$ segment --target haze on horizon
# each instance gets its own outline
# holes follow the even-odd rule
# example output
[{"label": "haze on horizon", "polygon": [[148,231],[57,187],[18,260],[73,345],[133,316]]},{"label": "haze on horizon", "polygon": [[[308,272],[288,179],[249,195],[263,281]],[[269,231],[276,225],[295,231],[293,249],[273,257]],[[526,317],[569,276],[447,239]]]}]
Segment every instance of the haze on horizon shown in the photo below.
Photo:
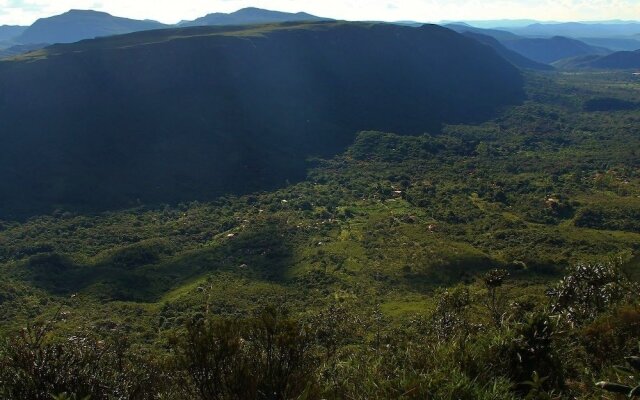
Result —
[{"label": "haze on horizon", "polygon": [[72,9],[89,9],[106,12],[118,16],[139,19],[152,19],[166,23],[176,23],[182,20],[191,20],[215,12],[232,12],[245,7],[255,7],[288,12],[302,11],[325,17],[348,20],[369,20],[392,21],[410,20],[424,22],[436,22],[446,20],[475,20],[530,19],[545,21],[584,21],[621,20],[640,20],[640,0],[351,0],[347,1],[335,0],[314,1],[304,0],[182,0],[178,2],[171,0],[70,0],[0,0],[0,25],[29,25],[39,18],[60,14]]}]

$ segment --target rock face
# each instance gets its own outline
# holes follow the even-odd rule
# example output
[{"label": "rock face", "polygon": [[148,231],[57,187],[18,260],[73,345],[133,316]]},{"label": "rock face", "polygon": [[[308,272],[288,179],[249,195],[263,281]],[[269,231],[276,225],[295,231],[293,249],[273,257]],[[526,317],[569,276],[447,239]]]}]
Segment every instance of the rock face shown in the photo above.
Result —
[{"label": "rock face", "polygon": [[489,118],[497,108],[523,100],[523,80],[518,70],[488,47],[437,25],[414,28],[388,25],[345,23],[313,23],[231,29],[202,27],[144,32],[50,47],[17,60],[0,62],[0,145],[4,151],[0,161],[0,219],[42,213],[61,207],[83,210],[102,210],[139,204],[203,200],[225,193],[242,193],[275,187],[304,177],[309,156],[330,156],[343,150],[360,130],[380,130],[408,134],[436,133],[443,123],[473,122]]}]

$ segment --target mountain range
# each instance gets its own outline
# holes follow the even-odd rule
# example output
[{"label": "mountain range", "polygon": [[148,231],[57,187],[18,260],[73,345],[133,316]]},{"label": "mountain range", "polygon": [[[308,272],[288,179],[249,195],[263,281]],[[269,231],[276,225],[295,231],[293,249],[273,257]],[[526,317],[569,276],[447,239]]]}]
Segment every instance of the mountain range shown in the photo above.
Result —
[{"label": "mountain range", "polygon": [[536,23],[525,26],[517,27],[493,27],[495,28],[509,31],[522,36],[536,36],[540,37],[561,36],[576,38],[587,38],[591,37],[612,38],[628,37],[640,33],[640,22],[599,23],[590,23],[568,22],[566,23]]},{"label": "mountain range", "polygon": [[595,56],[595,55],[579,57],[563,60],[555,64],[558,67],[564,69],[597,69],[620,70],[636,70],[640,69],[640,50],[635,51],[625,51],[617,52],[604,56]]},{"label": "mountain range", "polygon": [[478,41],[491,47],[501,56],[519,68],[539,70],[553,70],[554,68],[550,65],[532,60],[517,52],[509,49],[493,37],[475,32],[467,32],[463,32],[463,35]]},{"label": "mountain range", "polygon": [[20,26],[16,26],[2,25],[0,28],[0,42],[10,40],[17,37],[22,34],[28,27]]},{"label": "mountain range", "polygon": [[[603,69],[631,69],[640,68],[635,61],[638,52],[632,50],[640,49],[640,42],[633,37],[619,38],[595,38],[579,40],[574,38],[561,36],[545,37],[527,37],[516,34],[513,30],[489,29],[479,28],[463,23],[445,25],[447,27],[491,46],[504,57],[521,68],[540,69],[540,65],[552,65],[557,68],[564,69],[596,68]],[[615,24],[590,24],[601,26],[635,26],[635,24],[623,23]],[[514,59],[513,52],[526,59]],[[505,53],[504,49],[508,50],[512,53]]]},{"label": "mountain range", "polygon": [[138,20],[116,17],[107,13],[88,10],[72,10],[63,14],[37,20],[34,24],[28,27],[18,26],[0,26],[0,42],[5,42],[4,48],[19,45],[70,43],[86,39],[164,28],[197,26],[238,25],[310,21],[322,21],[327,19],[304,13],[289,13],[266,10],[255,8],[245,8],[233,13],[216,13],[191,21],[183,21],[177,25],[168,25],[149,20]]},{"label": "mountain range", "polygon": [[550,64],[559,60],[572,57],[588,55],[606,55],[612,52],[608,49],[595,47],[574,39],[558,36],[550,38],[522,38],[514,40],[503,41],[504,46],[537,62],[541,63]]},{"label": "mountain range", "polygon": [[[640,48],[640,22],[612,21],[600,23],[541,23],[530,20],[497,20],[493,21],[475,21],[450,23],[445,26],[460,33],[476,33],[467,35],[492,47],[501,55],[521,68],[550,69],[545,64],[569,65],[559,61],[584,56],[604,56],[617,51],[633,51]],[[56,16],[40,19],[30,27],[10,26],[0,26],[0,57],[8,57],[41,48],[53,43],[70,43],[86,39],[148,30],[200,26],[222,26],[298,22],[328,21],[328,19],[301,12],[290,13],[251,8],[245,8],[232,13],[213,13],[191,21],[183,21],[176,25],[169,25],[147,20],[142,21],[116,17],[103,12],[75,10]],[[421,23],[406,21],[395,24],[416,27],[420,27]]]},{"label": "mountain range", "polygon": [[192,21],[184,21],[178,24],[178,26],[215,26],[238,25],[276,23],[293,22],[301,22],[326,21],[328,19],[315,16],[304,12],[294,13],[289,13],[276,11],[266,10],[251,7],[242,9],[233,13],[213,13]]},{"label": "mountain range", "polygon": [[96,210],[135,205],[138,200],[149,204],[211,198],[224,193],[253,192],[305,177],[308,157],[336,154],[350,144],[358,131],[374,129],[412,135],[439,131],[442,124],[485,120],[501,107],[523,101],[523,78],[518,70],[489,47],[437,25],[414,28],[385,24],[319,22],[245,27],[199,27],[157,30],[57,45],[0,64],[0,120],[12,129],[1,134],[4,155],[0,160],[0,209],[4,214],[19,215],[51,211],[52,206],[68,206],[75,209]]},{"label": "mountain range", "polygon": [[66,13],[52,17],[39,19],[19,36],[15,38],[16,42],[23,44],[38,43],[69,43],[89,38],[114,35],[146,30],[161,29],[168,26],[154,21],[142,21],[117,17],[102,12],[79,10],[72,10]]}]

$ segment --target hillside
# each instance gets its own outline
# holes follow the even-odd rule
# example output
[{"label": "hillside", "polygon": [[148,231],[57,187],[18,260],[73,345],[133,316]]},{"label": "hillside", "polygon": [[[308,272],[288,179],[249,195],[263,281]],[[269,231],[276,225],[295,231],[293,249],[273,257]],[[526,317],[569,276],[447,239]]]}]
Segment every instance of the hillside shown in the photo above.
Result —
[{"label": "hillside", "polygon": [[507,40],[502,42],[506,47],[530,59],[540,63],[550,64],[554,62],[565,58],[589,55],[604,55],[610,53],[609,50],[588,45],[578,40],[557,36],[550,38],[525,38],[514,40]]},{"label": "hillside", "polygon": [[[640,220],[640,109],[591,107],[640,102],[640,81],[630,74],[608,72],[560,74],[525,73],[526,103],[503,108],[493,119],[477,124],[446,125],[439,133],[413,136],[379,132],[360,132],[342,153],[315,161],[306,178],[274,190],[157,207],[144,206],[102,213],[75,213],[63,209],[23,221],[0,221],[0,397],[7,400],[63,398],[179,400],[354,399],[516,400],[554,398],[590,400],[607,396],[594,385],[594,379],[620,380],[619,366],[629,354],[636,354],[639,334]],[[59,56],[48,50],[50,59],[60,59],[73,46],[58,46]],[[91,40],[86,49],[105,46]],[[525,380],[538,380],[533,389]]]},{"label": "hillside", "polygon": [[167,27],[159,22],[151,21],[142,21],[112,16],[108,13],[86,10],[72,10],[66,13],[47,18],[39,19],[15,39],[20,43],[26,44],[39,43],[72,43],[80,40],[147,30],[158,29]]},{"label": "hillside", "polygon": [[[529,62],[508,53],[513,51],[522,57],[539,64],[550,64],[562,59],[587,55],[604,55],[612,52],[608,49],[596,46],[592,46],[578,40],[560,36],[552,37],[532,38],[519,36],[510,31],[499,29],[483,29],[464,24],[450,24],[445,26],[460,33],[466,34],[483,35],[475,38],[493,47],[504,57],[510,59],[514,64],[529,65],[525,68],[539,69],[542,67],[533,65]],[[498,43],[485,39],[486,35],[498,41]]]},{"label": "hillside", "polygon": [[13,39],[23,33],[24,31],[27,27],[21,26],[17,26],[4,25],[0,26],[0,42],[9,40]]},{"label": "hillside", "polygon": [[213,13],[197,19],[193,21],[183,21],[178,25],[183,27],[194,26],[243,25],[294,22],[310,22],[328,20],[324,18],[319,17],[302,12],[296,13],[290,13],[267,10],[255,8],[245,8],[232,13]]},{"label": "hillside", "polygon": [[633,38],[632,36],[628,38],[579,38],[579,40],[590,45],[598,47],[602,47],[610,49],[614,51],[634,51],[640,49],[640,37]]},{"label": "hillside", "polygon": [[625,51],[617,52],[604,56],[597,56],[570,58],[566,60],[562,60],[555,64],[558,67],[564,69],[599,69],[622,70],[635,70],[640,69],[640,50],[636,51]]},{"label": "hillside", "polygon": [[640,33],[640,23],[636,22],[618,23],[592,23],[568,22],[566,23],[537,23],[522,27],[517,27],[499,28],[524,36],[550,37],[555,36],[562,36],[574,38],[588,37],[611,38],[630,36],[636,35]]},{"label": "hillside", "polygon": [[39,50],[43,48],[48,46],[48,44],[28,44],[24,45],[16,45],[9,47],[5,49],[0,49],[0,58],[14,57],[15,56],[30,52],[30,51]]},{"label": "hillside", "polygon": [[473,32],[464,32],[463,35],[478,41],[491,47],[501,56],[516,66],[520,68],[538,70],[553,70],[554,68],[550,65],[539,63],[529,59],[514,51],[508,49],[493,37]]},{"label": "hillside", "polygon": [[305,177],[306,161],[309,156],[335,154],[351,143],[357,130],[377,129],[411,135],[439,131],[442,124],[486,119],[500,107],[523,100],[523,81],[519,71],[487,47],[439,26],[412,28],[383,24],[315,23],[227,29],[203,27],[153,31],[55,46],[0,64],[0,120],[12,129],[1,132],[6,156],[0,160],[0,208],[4,217],[52,212],[55,208],[93,210],[134,205],[209,199],[224,193],[243,193],[274,187]]},{"label": "hillside", "polygon": [[472,33],[479,34],[492,37],[499,41],[512,40],[517,40],[521,38],[519,36],[510,32],[502,30],[492,29],[477,28],[467,24],[446,24],[444,26],[455,31],[459,33],[471,32]]},{"label": "hillside", "polygon": [[629,51],[617,52],[600,58],[591,62],[590,66],[594,68],[605,69],[640,69],[640,50],[631,52]]}]

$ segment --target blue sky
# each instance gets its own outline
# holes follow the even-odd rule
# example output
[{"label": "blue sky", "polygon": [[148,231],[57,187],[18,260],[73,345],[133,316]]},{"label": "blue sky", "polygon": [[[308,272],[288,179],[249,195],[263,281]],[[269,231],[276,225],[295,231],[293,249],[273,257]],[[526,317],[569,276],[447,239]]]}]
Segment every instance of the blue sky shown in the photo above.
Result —
[{"label": "blue sky", "polygon": [[304,11],[323,16],[351,20],[415,20],[423,22],[432,22],[447,20],[518,19],[522,18],[544,20],[567,21],[586,21],[615,19],[640,20],[640,0],[316,0],[312,1],[308,0],[0,0],[0,24],[30,24],[38,18],[58,14],[71,9],[91,9],[105,11],[115,15],[133,18],[147,18],[169,23],[174,23],[184,19],[192,19],[213,12],[230,12],[245,7],[251,6],[286,11]]}]

